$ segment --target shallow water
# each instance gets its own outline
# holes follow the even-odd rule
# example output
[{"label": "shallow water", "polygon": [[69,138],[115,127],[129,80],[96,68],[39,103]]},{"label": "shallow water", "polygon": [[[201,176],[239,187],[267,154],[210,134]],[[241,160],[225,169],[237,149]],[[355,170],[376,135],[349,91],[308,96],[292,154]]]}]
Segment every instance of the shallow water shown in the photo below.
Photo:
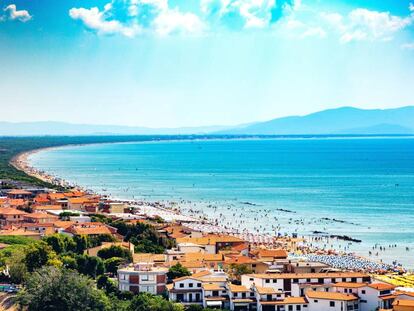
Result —
[{"label": "shallow water", "polygon": [[[192,203],[182,204],[184,210],[195,209],[203,211],[209,218],[218,218],[219,224],[264,232],[310,234],[314,230],[337,234],[345,234],[362,240],[362,243],[333,243],[365,255],[376,243],[387,247],[385,251],[374,250],[372,259],[381,258],[388,262],[396,260],[409,267],[414,267],[414,138],[363,138],[355,139],[324,138],[322,139],[215,140],[135,143],[74,146],[40,152],[30,156],[31,163],[36,167],[93,190],[120,198],[154,200],[188,200]],[[325,217],[347,221],[345,223],[320,220]],[[391,244],[398,244],[395,248],[387,248]],[[284,212],[279,209],[289,210],[295,213]]]}]

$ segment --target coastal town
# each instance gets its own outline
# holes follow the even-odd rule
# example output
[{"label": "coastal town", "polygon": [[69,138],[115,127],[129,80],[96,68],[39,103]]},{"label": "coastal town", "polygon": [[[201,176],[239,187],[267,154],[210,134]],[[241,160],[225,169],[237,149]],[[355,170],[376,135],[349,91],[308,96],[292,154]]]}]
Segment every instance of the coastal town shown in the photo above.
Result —
[{"label": "coastal town", "polygon": [[[220,232],[218,227],[206,220],[183,215],[158,203],[122,201],[77,189],[59,191],[41,188],[0,189],[0,238],[15,237],[44,240],[57,235],[61,235],[75,238],[86,237],[99,242],[84,248],[84,254],[91,257],[100,256],[107,250],[121,249],[130,255],[128,260],[121,261],[108,275],[120,292],[145,293],[164,296],[187,307],[198,305],[202,308],[211,308],[233,310],[283,311],[300,310],[356,310],[360,311],[379,310],[414,310],[414,277],[402,268],[373,261],[355,255],[311,249],[303,238],[288,236],[265,237],[252,233],[248,235],[233,234],[227,231]],[[125,231],[123,226],[132,226],[142,224],[153,228],[159,241],[168,241],[163,249],[156,249],[152,252],[143,252],[139,238],[133,239],[133,234]],[[3,242],[0,246],[3,250],[9,246]],[[7,275],[7,266],[2,272]],[[177,270],[182,273],[171,273]]]}]

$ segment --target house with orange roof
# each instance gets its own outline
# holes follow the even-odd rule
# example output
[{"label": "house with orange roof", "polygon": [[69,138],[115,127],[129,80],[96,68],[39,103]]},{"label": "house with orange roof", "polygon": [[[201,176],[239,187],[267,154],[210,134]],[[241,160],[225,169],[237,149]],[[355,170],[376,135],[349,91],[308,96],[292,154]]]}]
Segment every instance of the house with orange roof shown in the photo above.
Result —
[{"label": "house with orange roof", "polygon": [[344,282],[340,282],[333,285],[333,290],[340,293],[351,294],[357,295],[360,299],[359,311],[367,311],[379,309],[388,309],[392,308],[392,304],[396,296],[393,293],[395,286],[385,283],[362,283]]},{"label": "house with orange roof", "polygon": [[22,199],[26,200],[30,199],[33,195],[33,193],[29,191],[22,189],[13,189],[7,192],[7,197],[11,199]]},{"label": "house with orange roof", "polygon": [[271,262],[282,259],[286,259],[288,255],[285,249],[257,249],[257,250],[251,251],[252,255],[260,261]]},{"label": "house with orange roof", "polygon": [[56,233],[56,229],[53,223],[35,223],[29,222],[31,223],[23,223],[19,225],[19,226],[27,232],[29,231],[37,233],[39,233],[42,237],[46,235],[50,235]]},{"label": "house with orange roof", "polygon": [[249,257],[240,255],[236,255],[238,256],[226,256],[225,262],[224,263],[224,267],[228,268],[229,267],[233,265],[243,265],[247,267],[252,273],[264,273],[268,270],[269,266],[270,265],[264,262],[258,261]]},{"label": "house with orange roof", "polygon": [[414,300],[402,299],[398,299],[394,301],[393,306],[393,310],[396,311],[413,311],[414,309]]},{"label": "house with orange roof", "polygon": [[205,307],[224,308],[228,308],[229,304],[227,288],[226,287],[228,280],[227,275],[222,271],[208,271],[185,277],[178,278],[173,280],[173,284],[170,284],[167,288],[170,300],[180,302],[186,305],[197,304]]},{"label": "house with orange roof", "polygon": [[8,225],[17,224],[23,222],[24,220],[23,216],[27,214],[26,213],[20,210],[14,208],[6,207],[2,207],[4,208],[0,208],[0,224],[4,226],[4,225]]},{"label": "house with orange roof", "polygon": [[62,206],[60,205],[33,205],[32,208],[33,211],[38,212],[52,210],[56,211],[61,210],[62,210]]},{"label": "house with orange roof", "polygon": [[237,285],[229,283],[228,282],[227,287],[229,299],[229,306],[230,310],[253,310],[256,306],[256,300],[255,293],[253,290],[242,285]]},{"label": "house with orange roof", "polygon": [[202,237],[191,237],[177,238],[176,240],[177,244],[188,244],[197,245],[203,248],[206,253],[214,254],[218,253],[221,249],[225,249],[227,248],[231,249],[233,247],[241,244],[245,244],[244,240],[239,238],[227,235],[209,234]]},{"label": "house with orange roof", "polygon": [[87,235],[91,236],[104,235],[111,235],[116,236],[117,229],[104,224],[99,222],[89,222],[85,223],[77,223],[73,224],[64,230],[63,232],[71,235]]},{"label": "house with orange roof", "polygon": [[24,228],[17,228],[13,227],[13,228],[5,230],[0,230],[0,236],[20,236],[32,238],[37,240],[41,239],[41,234],[37,232],[32,231],[23,229]]},{"label": "house with orange roof", "polygon": [[58,220],[60,218],[59,217],[43,212],[33,212],[35,213],[30,213],[23,215],[23,219],[25,222],[32,223],[36,223],[40,224],[45,223],[52,223]]},{"label": "house with orange roof", "polygon": [[311,291],[306,292],[306,298],[308,302],[308,311],[318,311],[329,310],[336,311],[351,310],[355,310],[359,311],[359,298],[352,294],[347,294],[335,292]]},{"label": "house with orange roof", "polygon": [[17,208],[24,208],[29,206],[29,201],[24,199],[12,199],[8,198],[3,202],[2,206],[4,207]]}]

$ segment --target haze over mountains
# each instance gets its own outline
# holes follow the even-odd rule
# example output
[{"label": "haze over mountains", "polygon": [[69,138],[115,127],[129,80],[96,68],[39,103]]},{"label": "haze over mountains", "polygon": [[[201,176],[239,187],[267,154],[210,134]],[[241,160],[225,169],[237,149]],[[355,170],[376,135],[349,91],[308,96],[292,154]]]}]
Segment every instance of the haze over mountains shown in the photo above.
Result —
[{"label": "haze over mountains", "polygon": [[414,106],[408,106],[394,109],[381,109],[367,110],[349,107],[326,110],[303,116],[294,116],[279,118],[264,122],[251,123],[246,125],[232,126],[191,127],[183,128],[153,128],[106,125],[75,124],[60,122],[24,122],[20,123],[0,122],[0,136],[67,135],[144,135],[215,134],[244,135],[315,135],[320,134],[324,135],[347,134],[360,135],[391,134],[414,134]]}]

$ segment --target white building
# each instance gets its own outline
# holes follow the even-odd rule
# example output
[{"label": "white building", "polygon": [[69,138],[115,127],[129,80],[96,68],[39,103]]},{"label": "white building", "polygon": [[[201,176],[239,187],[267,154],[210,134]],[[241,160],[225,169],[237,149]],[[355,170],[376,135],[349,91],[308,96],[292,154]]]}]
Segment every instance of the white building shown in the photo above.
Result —
[{"label": "white building", "polygon": [[124,291],[130,291],[134,293],[147,292],[153,294],[163,294],[166,289],[166,275],[169,269],[162,267],[156,267],[150,263],[138,263],[124,268],[118,269],[118,274],[119,290]]}]

